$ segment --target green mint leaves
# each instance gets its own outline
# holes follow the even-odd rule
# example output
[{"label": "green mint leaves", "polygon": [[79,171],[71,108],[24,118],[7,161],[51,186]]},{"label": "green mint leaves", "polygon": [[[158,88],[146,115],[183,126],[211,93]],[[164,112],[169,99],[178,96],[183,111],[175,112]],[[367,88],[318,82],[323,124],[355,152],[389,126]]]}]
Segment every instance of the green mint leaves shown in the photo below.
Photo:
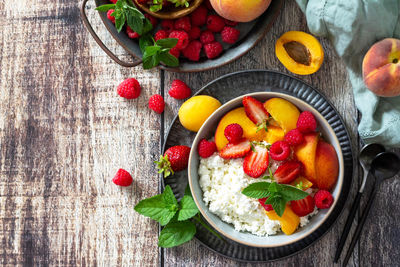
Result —
[{"label": "green mint leaves", "polygon": [[309,195],[305,192],[293,186],[284,184],[279,184],[275,182],[270,183],[268,182],[259,182],[257,183],[252,183],[242,191],[242,195],[243,194],[249,197],[257,199],[264,198],[268,198],[265,203],[267,204],[271,204],[277,215],[281,217],[283,215],[287,202],[294,200],[299,200],[303,199]]},{"label": "green mint leaves", "polygon": [[[144,69],[150,69],[156,66],[161,62],[168,66],[173,67],[179,66],[179,60],[168,52],[177,44],[178,39],[170,38],[159,40],[155,42],[150,32],[153,30],[152,24],[134,4],[131,0],[118,0],[116,4],[108,4],[97,7],[96,10],[102,12],[106,12],[111,9],[115,9],[111,15],[115,17],[115,26],[118,32],[121,32],[126,23],[130,28],[141,36],[139,40],[139,45],[143,55],[143,65]],[[162,0],[154,0],[154,5],[152,7],[157,8],[157,4],[161,10],[162,5]],[[182,0],[178,1],[182,3]]]},{"label": "green mint leaves", "polygon": [[196,233],[196,226],[193,220],[199,223],[212,233],[222,240],[221,236],[212,229],[206,224],[205,224],[200,215],[189,188],[186,188],[185,193],[179,204],[178,203],[174,195],[170,186],[167,185],[163,193],[141,201],[134,208],[137,212],[158,222],[163,226],[165,226],[160,233],[158,245],[161,247],[168,248],[178,246],[191,240]]}]

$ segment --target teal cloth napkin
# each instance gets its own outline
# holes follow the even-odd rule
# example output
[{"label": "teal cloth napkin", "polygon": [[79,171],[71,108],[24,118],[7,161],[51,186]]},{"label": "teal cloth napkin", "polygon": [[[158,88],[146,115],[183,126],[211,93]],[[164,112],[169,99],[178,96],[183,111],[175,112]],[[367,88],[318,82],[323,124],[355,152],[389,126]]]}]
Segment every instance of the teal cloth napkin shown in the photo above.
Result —
[{"label": "teal cloth napkin", "polygon": [[362,60],[369,48],[376,42],[385,38],[392,37],[400,39],[400,0],[296,0],[302,10],[306,15],[308,26],[311,32],[315,35],[325,37],[330,40],[339,56],[343,59],[346,64],[353,90],[356,105],[362,115],[358,130],[361,138],[367,143],[377,142],[392,147],[400,147],[400,97],[384,98],[376,96],[365,87],[362,78]]}]

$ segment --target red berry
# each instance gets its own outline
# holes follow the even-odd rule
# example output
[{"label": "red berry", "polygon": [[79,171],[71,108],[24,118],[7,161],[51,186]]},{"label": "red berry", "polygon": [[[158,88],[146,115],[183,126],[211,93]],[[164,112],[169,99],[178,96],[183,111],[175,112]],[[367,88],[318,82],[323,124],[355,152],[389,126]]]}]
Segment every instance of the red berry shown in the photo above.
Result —
[{"label": "red berry", "polygon": [[211,43],[215,41],[215,37],[213,33],[209,30],[205,30],[207,31],[203,31],[200,36],[200,40],[202,44],[207,44]]},{"label": "red berry", "polygon": [[292,201],[290,202],[293,212],[300,217],[306,216],[314,211],[315,203],[315,202],[312,196],[309,195],[305,198],[300,200]]},{"label": "red berry", "polygon": [[267,126],[267,121],[269,117],[269,114],[265,108],[262,102],[261,102],[254,98],[250,96],[245,96],[242,101],[247,117],[255,124],[256,124],[259,129],[266,128]]},{"label": "red berry", "polygon": [[141,92],[141,87],[139,83],[136,79],[132,78],[131,78],[124,80],[117,88],[117,93],[122,97],[128,99],[134,99],[139,97]]},{"label": "red berry", "polygon": [[150,109],[151,109],[157,113],[160,114],[164,111],[165,105],[165,103],[163,97],[160,95],[156,94],[150,97],[148,105]]},{"label": "red berry", "polygon": [[266,211],[270,211],[274,209],[273,208],[271,204],[265,204],[265,203],[268,198],[261,198],[263,199],[258,199],[259,202]]},{"label": "red berry", "polygon": [[157,161],[157,168],[162,172],[164,172],[164,177],[167,177],[175,172],[177,172],[183,170],[188,167],[188,162],[190,151],[190,147],[184,146],[175,146],[168,149],[163,156],[160,157],[160,161]]},{"label": "red berry", "polygon": [[174,29],[177,30],[182,30],[186,32],[189,32],[191,29],[191,25],[190,18],[188,17],[184,17],[177,19],[174,24]]},{"label": "red berry", "polygon": [[172,20],[162,20],[161,25],[162,29],[163,29],[168,32],[172,32],[174,29],[174,21]]},{"label": "red berry", "polygon": [[140,37],[140,35],[132,30],[128,25],[126,31],[127,33],[129,38],[134,39],[136,39]]},{"label": "red berry", "polygon": [[216,58],[217,57],[222,53],[223,49],[222,45],[219,42],[215,41],[215,42],[204,45],[204,50],[206,54],[206,56],[210,59]]},{"label": "red berry", "polygon": [[225,19],[225,24],[229,26],[236,26],[238,23],[239,22],[228,20],[229,19]]},{"label": "red berry", "polygon": [[187,47],[182,51],[184,56],[188,59],[192,61],[199,61],[200,57],[201,49],[202,49],[202,45],[200,41],[194,40],[195,41],[191,41]]},{"label": "red berry", "polygon": [[154,28],[156,27],[158,23],[158,19],[146,13],[146,14],[143,15],[149,20],[153,27]]},{"label": "red berry", "polygon": [[159,41],[157,40],[168,38],[168,33],[164,30],[160,30],[156,32],[154,36],[155,41]]},{"label": "red berry", "polygon": [[203,5],[199,7],[190,15],[191,21],[193,26],[202,26],[206,24],[208,9],[204,6]]},{"label": "red berry", "polygon": [[115,17],[111,15],[115,10],[114,9],[110,9],[109,11],[108,9],[107,16],[107,17],[111,22],[115,24]]},{"label": "red berry", "polygon": [[178,40],[178,42],[176,46],[179,50],[183,50],[184,49],[188,46],[189,42],[189,38],[188,34],[184,31],[178,30],[174,30],[176,31],[172,31],[169,35],[169,38],[177,38]]},{"label": "red berry", "polygon": [[315,132],[317,127],[317,123],[313,114],[309,111],[305,111],[300,114],[300,115],[297,122],[297,128],[301,131],[299,132],[306,133]]},{"label": "red berry", "polygon": [[278,167],[274,174],[274,177],[277,183],[283,184],[287,184],[291,182],[299,176],[302,171],[303,166],[301,162],[295,161],[289,161],[284,163]]},{"label": "red berry", "polygon": [[224,19],[217,15],[209,15],[207,18],[207,28],[213,32],[221,32],[223,29],[225,25],[225,23]]},{"label": "red berry", "polygon": [[109,1],[113,3],[116,4],[116,2],[119,0],[111,0]]},{"label": "red berry", "polygon": [[117,173],[113,179],[112,178],[113,183],[119,186],[125,186],[123,187],[129,186],[131,185],[133,181],[132,177],[127,171],[123,169],[119,169]]},{"label": "red berry", "polygon": [[174,80],[171,85],[171,87],[169,91],[168,92],[170,96],[176,99],[184,99],[190,97],[191,93],[191,89],[182,81],[180,80]]},{"label": "red berry", "polygon": [[239,38],[240,34],[240,31],[234,28],[230,27],[224,27],[224,28],[221,33],[222,39],[222,41],[229,44],[233,44],[236,43]]},{"label": "red berry", "polygon": [[180,50],[176,47],[174,47],[170,49],[169,53],[177,58],[179,58],[180,54]]},{"label": "red berry", "polygon": [[188,32],[189,36],[190,41],[191,40],[195,40],[199,39],[199,38],[201,34],[201,30],[200,28],[196,26],[197,27],[192,27],[192,29]]},{"label": "red berry", "polygon": [[290,131],[285,135],[284,139],[289,145],[294,146],[298,145],[302,143],[303,143],[304,139],[303,135],[300,131],[299,129],[294,129]]},{"label": "red berry", "polygon": [[330,208],[334,200],[333,197],[329,191],[324,190],[320,190],[314,195],[315,205],[320,209],[326,209]]},{"label": "red berry", "polygon": [[289,145],[284,141],[276,141],[270,148],[270,154],[271,158],[277,161],[281,161],[286,160],[289,156],[291,151]]},{"label": "red berry", "polygon": [[224,134],[227,139],[230,143],[235,143],[241,140],[243,135],[243,129],[239,124],[235,123],[227,126],[224,131]]},{"label": "red berry", "polygon": [[234,144],[232,143],[228,143],[219,153],[220,157],[224,158],[225,159],[231,159],[240,158],[245,156],[249,153],[251,149],[251,145],[249,140],[243,138],[240,142]]},{"label": "red berry", "polygon": [[203,158],[207,158],[213,155],[216,151],[217,150],[215,142],[211,141],[207,141],[206,139],[202,139],[199,143],[198,148],[198,152],[199,156]]}]

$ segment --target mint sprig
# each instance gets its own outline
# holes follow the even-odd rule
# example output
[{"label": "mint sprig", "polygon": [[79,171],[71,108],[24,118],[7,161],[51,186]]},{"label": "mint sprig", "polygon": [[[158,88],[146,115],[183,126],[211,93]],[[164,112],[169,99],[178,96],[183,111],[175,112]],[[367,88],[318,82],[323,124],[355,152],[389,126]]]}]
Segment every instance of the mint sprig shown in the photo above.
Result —
[{"label": "mint sprig", "polygon": [[191,194],[190,189],[186,188],[185,193],[179,205],[174,195],[170,186],[166,186],[163,193],[141,201],[134,208],[137,212],[158,222],[163,226],[165,226],[160,233],[158,245],[161,247],[168,248],[178,246],[191,240],[196,233],[196,226],[194,222],[198,222],[213,234],[222,239],[220,235],[212,229],[202,220],[195,202]]},{"label": "mint sprig", "polygon": [[249,186],[242,190],[242,194],[255,199],[268,198],[265,203],[267,204],[271,204],[273,208],[279,217],[283,215],[287,202],[294,200],[299,200],[303,199],[309,195],[305,192],[293,186],[284,184],[279,184],[275,182],[270,183],[268,182],[259,182],[250,184]]},{"label": "mint sprig", "polygon": [[[151,23],[133,3],[132,0],[119,0],[114,4],[109,4],[101,5],[95,9],[101,12],[106,12],[113,8],[115,10],[111,15],[115,17],[115,26],[118,32],[121,32],[125,24],[140,35],[139,42],[139,46],[143,54],[143,69],[150,69],[156,66],[161,62],[168,66],[173,67],[179,66],[179,61],[176,57],[169,53],[170,49],[177,45],[178,39],[172,38],[163,39],[156,42],[153,38],[151,32],[154,29]],[[159,0],[154,0],[154,4],[158,4]]]}]

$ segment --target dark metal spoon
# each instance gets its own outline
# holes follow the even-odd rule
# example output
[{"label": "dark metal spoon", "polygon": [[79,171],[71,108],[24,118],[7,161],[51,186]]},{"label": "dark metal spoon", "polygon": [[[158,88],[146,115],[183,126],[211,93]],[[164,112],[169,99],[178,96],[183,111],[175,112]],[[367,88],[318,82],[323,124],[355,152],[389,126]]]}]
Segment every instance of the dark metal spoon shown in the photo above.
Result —
[{"label": "dark metal spoon", "polygon": [[389,152],[385,152],[380,154],[371,162],[371,173],[375,176],[375,180],[373,188],[371,192],[365,209],[363,213],[359,223],[356,229],[350,245],[343,263],[343,266],[346,266],[356,244],[359,239],[361,232],[373,203],[380,185],[384,180],[391,178],[397,174],[400,170],[400,159],[395,153]]},{"label": "dark metal spoon", "polygon": [[342,233],[334,259],[334,262],[337,263],[342,251],[355,217],[357,209],[358,209],[361,197],[363,193],[368,176],[370,170],[371,164],[375,157],[380,153],[385,152],[385,147],[379,144],[368,144],[363,147],[360,152],[359,158],[359,162],[363,169],[363,178],[362,183],[358,192],[355,198],[351,208]]}]

